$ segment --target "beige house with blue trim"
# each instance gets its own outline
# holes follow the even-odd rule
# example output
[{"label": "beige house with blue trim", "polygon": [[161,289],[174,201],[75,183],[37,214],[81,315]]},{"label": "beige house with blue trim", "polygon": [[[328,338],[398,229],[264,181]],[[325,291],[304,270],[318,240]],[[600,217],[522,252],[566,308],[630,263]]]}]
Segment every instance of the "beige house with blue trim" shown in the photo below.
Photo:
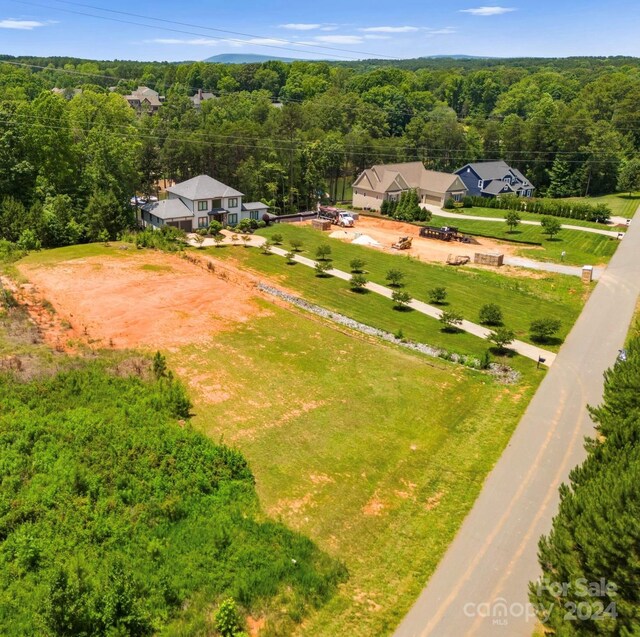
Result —
[{"label": "beige house with blue trim", "polygon": [[213,219],[225,225],[234,226],[244,219],[260,220],[268,210],[268,205],[261,202],[251,202],[243,203],[244,194],[207,175],[201,175],[167,188],[168,199],[149,203],[141,207],[141,220],[143,225],[157,227],[169,225],[181,228],[187,232],[191,232],[199,228],[207,228]]}]

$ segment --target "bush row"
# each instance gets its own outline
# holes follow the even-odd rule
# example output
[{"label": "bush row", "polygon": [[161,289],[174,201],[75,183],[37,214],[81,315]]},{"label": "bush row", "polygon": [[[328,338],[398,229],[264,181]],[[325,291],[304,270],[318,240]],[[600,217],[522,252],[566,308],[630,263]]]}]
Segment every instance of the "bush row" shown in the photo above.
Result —
[{"label": "bush row", "polygon": [[[609,207],[604,204],[591,204],[572,201],[541,199],[530,199],[513,196],[490,198],[476,196],[465,198],[464,207],[469,207],[468,202],[473,206],[478,207],[519,211],[551,216],[602,223],[606,223],[610,219],[611,211]],[[451,199],[444,205],[448,208],[451,204]]]}]

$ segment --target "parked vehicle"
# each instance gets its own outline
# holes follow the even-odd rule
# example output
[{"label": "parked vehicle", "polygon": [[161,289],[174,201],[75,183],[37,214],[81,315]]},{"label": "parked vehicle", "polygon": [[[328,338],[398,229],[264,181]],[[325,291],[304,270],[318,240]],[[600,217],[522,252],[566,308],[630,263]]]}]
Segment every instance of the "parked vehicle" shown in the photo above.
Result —
[{"label": "parked vehicle", "polygon": [[344,227],[353,227],[355,222],[353,217],[350,212],[332,207],[324,206],[320,206],[318,215],[320,218],[330,220],[332,224]]}]

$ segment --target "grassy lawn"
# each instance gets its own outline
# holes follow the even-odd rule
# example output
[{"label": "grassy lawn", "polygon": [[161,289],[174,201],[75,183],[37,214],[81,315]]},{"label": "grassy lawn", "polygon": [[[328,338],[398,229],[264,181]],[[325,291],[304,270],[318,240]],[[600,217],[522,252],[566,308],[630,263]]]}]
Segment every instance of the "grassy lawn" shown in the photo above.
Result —
[{"label": "grassy lawn", "polygon": [[[270,314],[211,340],[168,353],[170,365],[190,384],[196,426],[213,438],[238,448],[246,456],[255,475],[259,497],[265,512],[304,534],[346,565],[350,577],[333,599],[305,620],[298,634],[316,637],[337,635],[364,636],[390,634],[430,576],[481,489],[485,477],[499,457],[541,377],[529,360],[522,385],[504,387],[482,374],[345,334],[299,312],[263,302]],[[270,263],[279,257],[261,257]]]},{"label": "grassy lawn", "polygon": [[[349,272],[349,262],[356,257],[366,260],[366,278],[384,285],[387,271],[392,268],[402,270],[406,275],[406,290],[415,298],[428,302],[428,290],[436,286],[447,287],[449,307],[457,309],[468,319],[477,322],[479,309],[486,303],[496,303],[502,307],[506,325],[517,332],[517,337],[528,341],[528,330],[531,319],[536,316],[554,316],[562,321],[561,338],[566,335],[579,314],[589,291],[576,277],[549,274],[540,279],[507,277],[501,274],[470,268],[457,268],[427,264],[415,259],[348,244],[306,226],[284,224],[259,231],[265,235],[282,234],[285,240],[284,247],[294,237],[304,242],[303,255],[314,258],[317,245],[328,244],[332,247],[333,266]],[[416,312],[400,312],[393,310],[391,301],[373,293],[359,294],[351,292],[347,283],[333,278],[318,279],[313,270],[300,264],[288,266],[284,259],[276,255],[265,256],[255,249],[233,248],[210,248],[210,254],[217,258],[232,258],[244,265],[274,277],[283,285],[297,291],[304,297],[321,305],[348,315],[364,323],[393,332],[401,328],[406,337],[463,353],[480,353],[486,346],[485,342],[467,334],[445,334],[437,321]]]},{"label": "grassy lawn", "polygon": [[592,197],[577,197],[568,199],[571,201],[576,201],[588,203],[596,205],[597,204],[604,203],[610,207],[614,216],[620,216],[628,219],[633,217],[640,203],[640,193],[635,193],[631,195],[627,193],[614,194]]},{"label": "grassy lawn", "polygon": [[[108,246],[101,243],[82,244],[53,249],[31,252],[19,262],[25,264],[50,265],[54,265],[62,261],[94,257],[99,256],[106,256],[113,258],[120,256],[126,256],[129,251],[134,251],[137,249],[131,244],[127,244],[116,242],[111,242]],[[122,249],[114,250],[114,246]]]},{"label": "grassy lawn", "polygon": [[[602,235],[564,229],[551,240],[543,234],[540,226],[519,225],[514,232],[510,232],[507,225],[489,221],[463,220],[456,220],[455,226],[462,232],[467,234],[494,238],[506,241],[522,241],[542,244],[542,246],[523,247],[518,249],[518,256],[526,257],[539,261],[545,261],[557,263],[563,262],[570,265],[581,266],[587,264],[595,265],[607,263],[616,250],[618,242],[615,238]],[[434,225],[450,225],[452,220],[447,218],[434,216],[431,222]],[[563,251],[567,252],[563,261],[561,255]]]},{"label": "grassy lawn", "polygon": [[[472,208],[459,208],[452,212],[464,215],[473,216],[478,216],[503,219],[508,211],[499,209],[489,208],[476,207]],[[609,225],[573,219],[558,218],[562,224],[605,230],[610,230],[613,228]],[[522,220],[540,222],[545,215],[541,214],[523,212],[517,211]],[[450,220],[451,225],[455,225],[455,222]]]}]

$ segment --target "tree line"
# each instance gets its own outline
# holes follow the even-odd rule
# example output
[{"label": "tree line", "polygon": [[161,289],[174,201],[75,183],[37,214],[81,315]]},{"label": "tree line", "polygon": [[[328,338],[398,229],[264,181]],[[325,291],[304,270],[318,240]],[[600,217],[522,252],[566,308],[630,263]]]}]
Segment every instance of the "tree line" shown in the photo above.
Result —
[{"label": "tree line", "polygon": [[531,584],[531,598],[546,627],[561,635],[636,635],[640,629],[637,556],[640,543],[640,500],[637,485],[640,478],[640,398],[637,390],[640,385],[640,337],[636,336],[613,368],[605,374],[604,399],[600,406],[590,410],[597,429],[595,437],[587,441],[588,458],[571,472],[569,484],[561,486],[559,512],[554,521],[550,534],[540,539],[539,559],[543,574],[541,581]]},{"label": "tree line", "polygon": [[[636,59],[504,60],[495,62],[418,60],[409,65],[396,63],[269,62],[254,64],[96,62],[67,58],[7,58],[0,65],[0,235],[14,241],[27,229],[34,233],[22,239],[52,245],[115,235],[133,222],[129,199],[134,192],[153,194],[159,177],[182,180],[205,172],[272,206],[276,213],[312,208],[320,196],[336,201],[348,196],[350,181],[371,164],[421,160],[430,169],[451,171],[473,160],[503,159],[526,174],[538,188],[537,194],[559,197],[614,192],[618,186],[631,191],[640,185],[640,166],[635,158],[640,144],[640,66]],[[144,84],[167,96],[158,114],[137,116],[121,96]],[[195,110],[189,98],[200,88],[216,95]],[[52,95],[52,87],[83,89],[80,94]]]}]

